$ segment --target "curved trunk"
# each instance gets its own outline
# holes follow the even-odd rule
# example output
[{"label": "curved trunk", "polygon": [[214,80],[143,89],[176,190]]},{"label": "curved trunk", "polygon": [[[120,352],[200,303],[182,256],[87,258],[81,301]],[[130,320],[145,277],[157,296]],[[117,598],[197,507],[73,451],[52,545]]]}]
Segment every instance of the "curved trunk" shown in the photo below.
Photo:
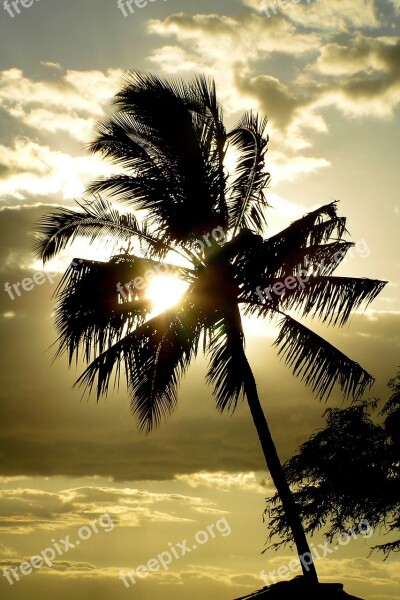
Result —
[{"label": "curved trunk", "polygon": [[318,579],[315,567],[296,504],[287,481],[269,429],[268,424],[259,400],[255,379],[246,357],[247,372],[244,377],[245,381],[245,391],[251,413],[258,435],[262,448],[267,466],[279,496],[289,524],[297,550],[299,558],[307,556],[307,560],[300,561],[302,568],[304,577],[313,585],[318,584]]}]

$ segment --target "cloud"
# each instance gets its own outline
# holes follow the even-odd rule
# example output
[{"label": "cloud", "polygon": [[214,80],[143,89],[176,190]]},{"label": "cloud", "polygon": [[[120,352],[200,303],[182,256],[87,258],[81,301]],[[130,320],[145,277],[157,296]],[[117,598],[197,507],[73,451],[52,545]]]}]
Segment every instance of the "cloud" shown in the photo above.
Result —
[{"label": "cloud", "polygon": [[75,198],[83,195],[88,182],[101,174],[110,173],[114,170],[96,156],[73,156],[68,153],[52,149],[50,146],[41,144],[26,137],[20,136],[14,139],[12,146],[0,145],[0,195],[11,201],[24,201],[29,196],[42,197],[52,195],[64,200]]},{"label": "cloud", "polygon": [[28,488],[21,488],[0,490],[0,529],[3,533],[23,535],[34,531],[57,530],[85,525],[107,513],[117,527],[138,527],[146,523],[188,523],[194,520],[194,515],[190,516],[192,510],[207,509],[212,512],[213,502],[199,497],[179,494],[164,494],[129,488],[101,487],[87,486],[51,492]]},{"label": "cloud", "polygon": [[45,67],[49,69],[62,70],[62,67],[60,63],[56,63],[51,61],[41,61],[40,64]]},{"label": "cloud", "polygon": [[310,101],[308,98],[295,95],[286,84],[285,86],[278,78],[267,75],[261,75],[252,79],[243,78],[237,80],[238,86],[245,94],[251,94],[262,100],[261,105],[263,111],[268,117],[276,128],[280,130],[286,130],[295,117],[297,112],[306,106]]},{"label": "cloud", "polygon": [[331,43],[327,44],[322,48],[319,56],[314,66],[314,70],[325,75],[331,75],[335,77],[339,75],[354,75],[361,72],[371,74],[381,71],[388,73],[394,73],[400,59],[400,40],[395,36],[373,38],[360,35],[356,37],[351,45],[341,45],[337,43]]},{"label": "cloud", "polygon": [[2,544],[0,544],[0,562],[1,564],[1,559],[7,559],[14,558],[19,555],[16,551]]},{"label": "cloud", "polygon": [[100,176],[116,171],[98,157],[82,155],[82,142],[87,142],[94,136],[94,123],[105,115],[113,96],[121,84],[122,72],[113,68],[103,72],[94,70],[90,71],[64,70],[59,64],[42,63],[44,74],[36,78],[27,77],[22,70],[16,68],[0,71],[0,126],[2,133],[2,143],[0,147],[0,197],[11,202],[20,202],[31,196],[55,196],[62,201],[83,195],[87,183]]},{"label": "cloud", "polygon": [[104,107],[108,105],[121,83],[122,72],[115,69],[110,69],[105,72],[97,71],[84,71],[68,70],[64,72],[59,65],[52,64],[52,78],[43,78],[36,81],[26,76],[21,69],[13,68],[0,72],[0,106],[12,116],[18,118],[21,123],[38,130],[53,133],[61,131],[80,141],[87,141],[92,131],[94,120],[104,115]]},{"label": "cloud", "polygon": [[[251,573],[249,569],[233,569],[215,565],[210,560],[203,563],[182,564],[178,563],[168,571],[159,570],[137,581],[130,591],[144,598],[154,598],[183,600],[189,596],[195,600],[201,600],[205,596],[211,598],[243,596],[263,587],[263,581],[258,573]],[[12,595],[18,600],[23,600],[29,594],[36,593],[38,597],[50,592],[55,596],[63,593],[79,599],[98,594],[101,589],[102,597],[123,600],[127,595],[127,591],[119,577],[121,570],[121,566],[101,566],[92,561],[56,560],[51,569],[44,567],[37,571],[34,576],[24,577],[21,583],[13,586]],[[345,592],[364,596],[367,588],[371,599],[378,600],[389,600],[397,598],[397,585],[396,562],[386,571],[394,579],[374,580],[371,585],[363,575],[362,568],[367,573],[375,570],[377,564],[370,560],[359,564],[357,573],[357,559],[342,561],[332,561],[339,570],[329,581],[340,581],[345,583]],[[18,567],[20,562],[16,561],[9,563],[0,561],[0,567]],[[81,585],[78,589],[77,582],[85,581],[83,593]],[[352,574],[343,573],[347,566]]]},{"label": "cloud", "polygon": [[[244,0],[244,5],[252,8],[264,14],[265,7],[274,7],[278,14],[308,29],[315,29],[325,32],[347,32],[351,30],[363,28],[377,28],[380,23],[376,15],[375,4],[373,0],[342,0],[338,3],[327,0],[290,0],[284,4],[277,0]],[[274,11],[270,10],[271,16],[269,20],[274,20]]]},{"label": "cloud", "polygon": [[[136,586],[140,586],[141,590],[147,594],[150,588],[155,594],[159,595],[160,586],[167,586],[170,593],[171,586],[179,588],[183,586],[186,593],[189,586],[193,591],[193,586],[204,592],[205,583],[216,583],[229,588],[240,587],[248,587],[260,584],[260,580],[254,575],[248,574],[237,575],[228,569],[208,564],[190,564],[181,567],[179,571],[174,572],[161,570],[150,572],[142,579],[137,578]],[[127,593],[119,577],[120,573],[127,572],[117,566],[108,566],[102,567],[89,562],[66,560],[55,560],[50,568],[45,565],[35,572],[35,578],[41,577],[43,582],[50,583],[50,578],[61,578],[64,586],[71,580],[84,578],[87,582],[98,579],[104,580],[111,579],[116,585],[118,597],[120,591]],[[20,560],[0,561],[0,568],[6,568],[19,567],[23,560],[29,560],[31,556],[26,556]]]},{"label": "cloud", "polygon": [[[268,168],[273,175],[274,184],[285,181],[293,181],[304,177],[309,174],[313,174],[321,169],[331,167],[331,162],[324,158],[301,156],[286,156],[283,152],[277,151],[272,155],[271,153],[271,159],[268,163]],[[307,212],[307,209],[297,216],[301,216]],[[268,198],[270,198],[270,194],[268,194]]]},{"label": "cloud", "polygon": [[186,482],[192,488],[203,487],[225,491],[232,489],[236,489],[264,494],[266,493],[266,486],[261,484],[254,472],[240,473],[216,472],[201,472],[185,475],[187,474],[174,476],[177,480]]},{"label": "cloud", "polygon": [[[259,71],[260,60],[268,61],[275,54],[289,55],[294,60],[307,60],[319,45],[319,36],[311,32],[299,33],[293,25],[283,18],[273,20],[251,13],[244,13],[236,17],[229,17],[212,14],[191,16],[180,12],[163,20],[151,20],[148,31],[163,37],[174,37],[180,45],[167,45],[153,51],[149,59],[167,74],[189,71],[204,72],[217,79],[219,98],[227,114],[232,115],[244,110],[255,109],[267,115],[269,120],[269,132],[279,148],[298,150],[309,146],[309,141],[304,137],[303,128],[309,128],[319,131],[325,131],[326,127],[322,119],[308,109],[314,100],[308,89],[291,88],[276,76],[264,74],[253,76],[252,71],[256,64]],[[286,41],[289,36],[291,40],[290,46]],[[319,168],[319,163],[314,163],[315,168]]]},{"label": "cloud", "polygon": [[[50,210],[50,205],[33,204],[29,206],[5,207],[0,208],[0,226],[2,233],[0,240],[0,273],[5,277],[19,271],[19,278],[22,270],[28,269],[32,265],[33,261],[32,245],[33,239],[32,231],[35,223],[44,212]],[[11,308],[7,302],[4,307]]]},{"label": "cloud", "polygon": [[343,45],[331,42],[321,49],[320,55],[312,69],[325,79],[319,96],[316,100],[315,106],[326,106],[332,104],[349,116],[384,118],[393,117],[395,108],[400,104],[400,73],[398,67],[400,59],[400,39],[395,37],[371,38],[359,35],[351,44]]},{"label": "cloud", "polygon": [[[117,480],[163,480],[204,471],[209,473],[265,471],[265,463],[246,404],[240,405],[232,419],[216,413],[211,393],[202,380],[202,361],[194,367],[180,390],[179,412],[147,439],[135,432],[135,421],[129,414],[128,394],[122,387],[119,393],[111,393],[107,404],[81,404],[79,391],[70,392],[76,373],[66,372],[64,359],[50,366],[51,355],[42,353],[55,338],[44,318],[34,317],[27,298],[25,308],[27,317],[0,320],[3,343],[3,361],[5,372],[12,385],[1,393],[0,416],[3,425],[0,437],[3,476],[32,475],[64,475],[73,477],[92,475],[109,476]],[[287,368],[279,362],[270,346],[270,338],[252,338],[249,347],[249,359],[253,365],[263,403],[268,400],[267,416],[282,459],[288,458],[323,422],[321,416],[324,409],[300,381],[294,379]],[[379,374],[379,387],[371,392],[374,396],[387,393],[384,386],[389,378],[394,376],[398,364],[399,330],[399,315],[382,313],[375,321],[355,314],[350,329],[328,333],[328,339],[374,374]],[[43,290],[37,300],[37,311],[50,311],[50,303]],[[336,391],[328,406],[342,403],[340,393]],[[217,476],[209,485],[227,485],[225,478],[220,483]],[[21,339],[37,340],[28,345],[21,343]],[[23,380],[16,375],[23,368]]]},{"label": "cloud", "polygon": [[[170,16],[163,20],[150,20],[149,25],[149,32],[164,37],[172,37],[185,47],[168,45],[154,51],[149,59],[168,73],[191,69],[205,72],[218,77],[220,98],[228,111],[233,112],[249,108],[250,97],[242,94],[236,89],[235,81],[237,77],[246,77],[249,73],[248,69],[250,64],[273,53],[295,54],[299,55],[313,51],[319,39],[313,34],[301,34],[287,21],[280,19],[273,23],[268,20],[253,13],[243,14],[239,17],[230,17],[214,14],[198,14],[193,16],[183,13]],[[291,40],[290,50],[285,40],[288,35]],[[180,66],[183,60],[183,70]]]},{"label": "cloud", "polygon": [[[219,96],[228,116],[247,109],[255,109],[269,117],[268,130],[276,152],[283,159],[286,168],[280,170],[276,181],[292,180],[298,174],[317,171],[330,164],[324,157],[311,157],[298,153],[314,144],[311,135],[329,132],[329,120],[322,110],[333,105],[346,117],[391,118],[400,101],[398,64],[399,60],[398,40],[395,36],[367,37],[364,31],[374,32],[380,25],[373,0],[345,0],[339,4],[327,1],[292,3],[272,18],[267,18],[262,12],[263,1],[249,0],[244,4],[249,9],[233,16],[180,13],[149,22],[149,32],[165,38],[174,38],[175,42],[155,49],[149,57],[165,74],[194,72],[204,72],[216,78]],[[283,71],[276,69],[276,55],[285,58],[290,67]],[[347,32],[340,43],[330,41],[332,30]]]},{"label": "cloud", "polygon": [[[2,280],[11,282],[20,281],[25,277],[32,277],[35,271],[44,269],[42,263],[38,261],[33,251],[33,242],[35,230],[40,217],[51,212],[61,204],[56,203],[48,203],[34,202],[33,198],[28,196],[27,200],[32,203],[0,207],[0,227],[2,234],[0,238],[0,273]],[[4,297],[0,295],[0,309],[19,308],[34,308],[33,298],[35,291],[30,294],[20,294],[16,303],[10,305],[10,297],[6,295]],[[55,272],[54,281],[57,277],[57,272],[61,273],[71,259],[72,250],[68,250],[60,253],[60,257],[51,261],[46,266],[45,272]],[[103,254],[99,251],[99,257],[103,258]],[[80,245],[79,240],[74,249]],[[51,276],[48,281],[51,285]]]},{"label": "cloud", "polygon": [[400,0],[389,0],[393,6],[394,9],[397,15],[399,15],[400,13]]},{"label": "cloud", "polygon": [[[104,569],[100,568],[95,565],[88,562],[84,562],[61,560],[53,560],[50,567],[45,564],[37,571],[33,568],[33,572],[36,576],[40,573],[45,576],[53,576],[60,575],[71,578],[82,577],[80,576],[95,577],[101,575],[116,575],[115,570],[113,569]],[[11,560],[0,560],[0,569],[4,568],[10,571],[13,567],[21,579],[21,574],[18,569],[23,561],[29,562],[32,556],[25,556],[20,558]],[[16,582],[15,577],[14,579],[14,585]]]}]

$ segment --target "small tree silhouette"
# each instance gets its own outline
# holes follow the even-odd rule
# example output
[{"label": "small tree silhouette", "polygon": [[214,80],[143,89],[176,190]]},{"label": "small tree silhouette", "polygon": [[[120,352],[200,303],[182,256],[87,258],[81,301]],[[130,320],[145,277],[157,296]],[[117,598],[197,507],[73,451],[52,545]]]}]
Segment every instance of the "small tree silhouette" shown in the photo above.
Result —
[{"label": "small tree silhouette", "polygon": [[[270,177],[263,165],[267,149],[266,120],[247,112],[231,132],[226,132],[213,83],[200,76],[188,83],[178,80],[167,81],[151,75],[134,72],[127,76],[123,89],[115,96],[116,113],[98,126],[98,135],[89,148],[121,167],[122,172],[94,182],[87,190],[96,195],[94,201],[81,203],[78,210],[60,209],[42,218],[38,226],[37,253],[46,262],[81,235],[91,241],[108,236],[127,249],[113,253],[108,261],[74,260],[65,273],[58,289],[56,319],[59,332],[59,353],[67,352],[70,362],[81,354],[89,365],[78,381],[90,390],[96,384],[97,396],[107,393],[113,372],[117,381],[124,366],[133,410],[142,429],[150,430],[175,409],[179,379],[198,352],[201,340],[209,360],[208,381],[213,385],[218,410],[234,410],[240,397],[246,397],[267,465],[282,502],[299,556],[310,550],[259,399],[255,379],[245,353],[242,314],[280,318],[280,332],[275,344],[287,363],[320,397],[328,396],[336,381],[346,395],[357,399],[373,380],[359,365],[284,311],[295,309],[301,315],[315,316],[334,325],[344,325],[354,308],[372,301],[386,284],[378,280],[332,277],[333,272],[352,245],[343,239],[346,219],[337,216],[336,202],[326,204],[304,216],[277,235],[263,240],[266,201],[263,193]],[[134,289],[129,296],[118,291],[118,283],[131,281],[159,263],[169,268],[189,284],[179,304],[150,319],[144,289]],[[223,231],[226,242],[223,246],[212,239],[203,253],[192,248],[193,243],[217,228]],[[238,155],[235,173],[227,173],[224,162],[228,146]],[[102,194],[114,197],[135,212],[121,214]],[[309,582],[319,582],[313,563],[303,572]],[[260,290],[271,286],[278,291],[265,301]],[[187,267],[165,260],[170,256],[185,258]],[[137,252],[130,251],[131,240],[141,242]]]},{"label": "small tree silhouette", "polygon": [[[379,400],[365,401],[344,409],[327,409],[326,414],[327,426],[314,434],[284,466],[286,477],[295,490],[294,495],[307,531],[311,533],[329,522],[327,537],[331,542],[334,537],[355,524],[367,521],[371,528],[381,527],[387,534],[400,531],[400,373],[388,382],[392,394],[378,414]],[[290,531],[279,497],[268,499],[267,513],[272,527],[270,537],[278,535],[281,541],[276,546],[291,541]],[[400,551],[400,539],[373,546],[382,551],[386,558],[391,552]],[[385,417],[383,422],[377,423],[372,418],[377,412],[379,417]]]}]

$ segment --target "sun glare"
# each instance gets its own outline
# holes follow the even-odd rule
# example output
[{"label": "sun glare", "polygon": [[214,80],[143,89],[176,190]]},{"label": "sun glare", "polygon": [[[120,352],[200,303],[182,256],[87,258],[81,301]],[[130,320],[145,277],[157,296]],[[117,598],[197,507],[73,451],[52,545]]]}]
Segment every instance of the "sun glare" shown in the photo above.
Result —
[{"label": "sun glare", "polygon": [[259,318],[253,317],[246,317],[242,317],[243,328],[246,335],[256,337],[276,337],[277,334],[276,327],[266,319],[264,320]]},{"label": "sun glare", "polygon": [[189,284],[187,284],[176,277],[168,275],[159,275],[150,280],[146,293],[146,297],[150,300],[152,307],[152,313],[157,314],[178,303]]}]

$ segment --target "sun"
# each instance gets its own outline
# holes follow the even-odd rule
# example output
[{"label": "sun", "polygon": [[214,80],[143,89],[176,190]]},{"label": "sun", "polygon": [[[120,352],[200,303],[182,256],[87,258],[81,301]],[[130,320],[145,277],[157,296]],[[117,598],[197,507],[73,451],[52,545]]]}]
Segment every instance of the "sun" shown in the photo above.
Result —
[{"label": "sun", "polygon": [[145,295],[151,302],[152,315],[157,314],[178,303],[189,285],[173,275],[157,275],[150,280]]}]

